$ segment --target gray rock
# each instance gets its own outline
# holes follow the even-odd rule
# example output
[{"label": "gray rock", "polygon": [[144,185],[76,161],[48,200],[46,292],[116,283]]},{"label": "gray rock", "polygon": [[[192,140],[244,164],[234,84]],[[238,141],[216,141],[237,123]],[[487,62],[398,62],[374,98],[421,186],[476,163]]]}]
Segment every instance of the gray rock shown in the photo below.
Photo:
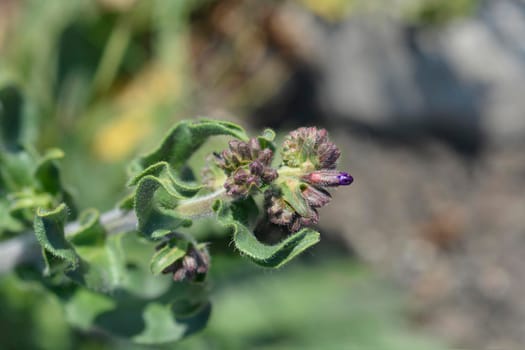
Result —
[{"label": "gray rock", "polygon": [[520,96],[525,87],[525,39],[525,3],[515,0],[488,1],[474,17],[455,20],[443,26],[412,28],[397,20],[373,17],[351,18],[340,26],[327,32],[318,59],[321,81],[319,91],[319,102],[325,115],[376,130],[407,136],[433,135],[447,139],[457,146],[469,149],[479,147],[487,137],[490,142],[501,143],[522,139],[525,134],[525,100]]}]

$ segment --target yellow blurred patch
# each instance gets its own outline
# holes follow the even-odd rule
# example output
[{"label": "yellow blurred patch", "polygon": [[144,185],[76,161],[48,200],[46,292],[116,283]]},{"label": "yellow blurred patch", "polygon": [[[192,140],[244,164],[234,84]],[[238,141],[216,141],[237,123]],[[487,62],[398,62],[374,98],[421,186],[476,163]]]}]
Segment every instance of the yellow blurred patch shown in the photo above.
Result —
[{"label": "yellow blurred patch", "polygon": [[147,135],[149,134],[151,127],[146,123],[134,119],[124,118],[118,118],[103,127],[101,131],[96,136],[94,142],[94,150],[97,156],[103,160],[108,161],[114,161],[126,157],[135,145]]},{"label": "yellow blurred patch", "polygon": [[347,16],[350,8],[353,4],[355,0],[297,0],[302,4],[311,11],[317,15],[327,20],[334,21],[341,20]]},{"label": "yellow blurred patch", "polygon": [[132,82],[125,86],[115,98],[115,102],[118,116],[110,120],[100,128],[93,142],[93,151],[98,158],[107,161],[116,161],[126,157],[146,138],[154,131],[155,119],[155,110],[160,106],[172,103],[180,99],[182,92],[182,84],[183,78],[176,67],[167,67],[160,64],[154,64],[144,69]]}]

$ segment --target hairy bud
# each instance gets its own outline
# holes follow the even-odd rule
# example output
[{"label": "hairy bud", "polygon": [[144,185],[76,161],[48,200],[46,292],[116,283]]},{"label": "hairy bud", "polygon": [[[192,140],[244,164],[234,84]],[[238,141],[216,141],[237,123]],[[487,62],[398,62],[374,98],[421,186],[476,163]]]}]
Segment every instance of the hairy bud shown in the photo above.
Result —
[{"label": "hairy bud", "polygon": [[315,169],[334,169],[336,166],[336,162],[340,156],[340,152],[336,145],[328,140],[328,132],[324,129],[318,129],[314,127],[303,127],[289,133],[283,143],[282,152],[283,163],[287,166],[292,167],[300,167],[307,162],[311,163]]},{"label": "hairy bud", "polygon": [[350,185],[353,181],[353,177],[349,174],[335,169],[337,160],[340,156],[340,152],[336,145],[328,140],[328,134],[326,130],[313,127],[303,127],[289,133],[283,143],[281,152],[284,166],[281,177],[274,185],[274,190],[268,192],[265,202],[269,219],[272,223],[288,226],[290,230],[294,232],[306,226],[317,224],[319,220],[319,215],[317,209],[329,203],[331,196],[325,188]]},{"label": "hairy bud", "polygon": [[216,161],[216,165],[223,170],[228,177],[224,182],[224,187],[229,195],[235,198],[244,198],[259,191],[262,186],[269,184],[276,179],[278,175],[276,170],[271,168],[271,162],[273,158],[273,151],[267,148],[261,149],[259,142],[256,138],[252,138],[247,143],[239,140],[231,140],[229,143],[229,149],[225,150],[220,154],[215,154]]},{"label": "hairy bud", "polygon": [[196,248],[191,245],[182,259],[176,261],[168,267],[163,270],[163,273],[173,273],[173,280],[177,282],[188,281],[193,281],[202,279],[206,274],[210,265],[210,257],[206,247]]}]

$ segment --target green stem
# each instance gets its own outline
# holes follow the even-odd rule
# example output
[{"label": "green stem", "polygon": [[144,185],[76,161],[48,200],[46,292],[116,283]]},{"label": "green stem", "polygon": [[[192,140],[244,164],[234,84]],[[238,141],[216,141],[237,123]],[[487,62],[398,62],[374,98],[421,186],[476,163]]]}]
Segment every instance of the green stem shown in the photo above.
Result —
[{"label": "green stem", "polygon": [[221,188],[207,195],[197,197],[181,201],[176,208],[175,211],[183,217],[191,218],[192,219],[200,217],[213,215],[213,205],[217,200],[221,200],[225,201],[230,199],[226,194],[225,188]]},{"label": "green stem", "polygon": [[281,177],[292,177],[299,178],[306,174],[315,170],[315,167],[310,162],[306,162],[300,167],[294,167],[282,166],[278,169],[277,170],[280,178]]}]

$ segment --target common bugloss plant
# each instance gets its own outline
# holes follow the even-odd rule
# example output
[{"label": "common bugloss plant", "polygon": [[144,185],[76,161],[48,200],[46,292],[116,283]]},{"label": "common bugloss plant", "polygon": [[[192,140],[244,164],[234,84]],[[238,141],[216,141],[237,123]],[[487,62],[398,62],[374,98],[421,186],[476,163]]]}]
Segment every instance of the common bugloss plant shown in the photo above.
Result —
[{"label": "common bugloss plant", "polygon": [[[31,275],[33,279],[58,296],[71,323],[81,329],[95,329],[139,343],[155,344],[175,341],[204,327],[211,312],[206,285],[206,275],[213,264],[213,246],[199,240],[190,230],[194,222],[210,217],[230,235],[237,251],[257,264],[269,268],[280,267],[319,241],[319,233],[310,227],[320,222],[318,210],[331,200],[330,188],[349,185],[354,179],[347,173],[336,169],[340,151],[329,139],[326,130],[313,127],[293,130],[279,147],[274,144],[275,132],[266,129],[260,136],[250,138],[241,127],[229,122],[206,120],[180,122],[171,129],[155,150],[134,160],[129,167],[129,192],[114,211],[101,214],[94,208],[80,213],[77,220],[72,198],[60,182],[59,171],[56,161],[62,154],[54,151],[32,165],[24,148],[18,148],[13,153],[7,146],[1,149],[0,189],[9,201],[0,202],[7,211],[0,223],[1,235],[17,238],[35,237],[42,252],[42,259],[20,259],[26,268],[40,273]],[[203,169],[191,169],[190,158],[211,136],[222,135],[231,137],[227,147],[212,153]],[[265,244],[254,235],[253,230],[262,219],[284,228],[289,233],[276,244]],[[22,232],[30,228],[29,219],[33,212],[33,233],[23,236]],[[27,180],[17,182],[16,174],[24,168]],[[143,324],[138,328],[122,324],[123,320]]]}]

